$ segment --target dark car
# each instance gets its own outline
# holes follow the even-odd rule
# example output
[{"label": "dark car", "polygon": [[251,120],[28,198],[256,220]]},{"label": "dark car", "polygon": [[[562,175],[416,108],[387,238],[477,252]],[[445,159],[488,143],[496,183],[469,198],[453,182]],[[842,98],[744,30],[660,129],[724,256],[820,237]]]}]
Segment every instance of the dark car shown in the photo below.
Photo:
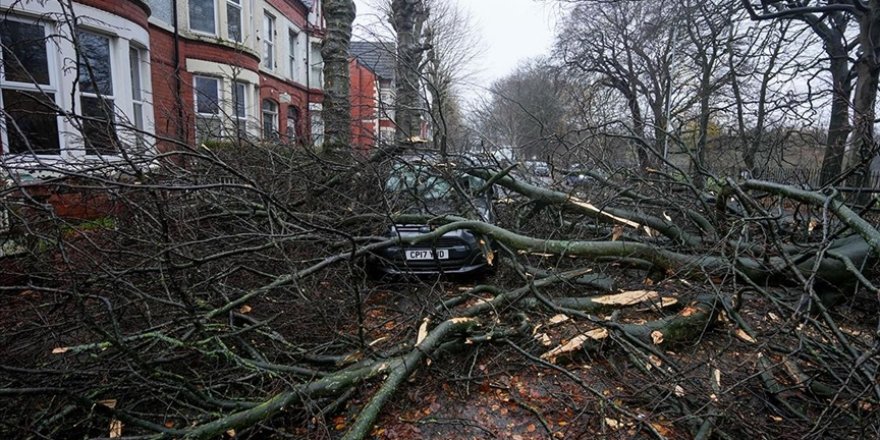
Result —
[{"label": "dark car", "polygon": [[[441,164],[411,161],[393,168],[385,184],[385,195],[398,220],[388,228],[387,236],[405,239],[427,233],[435,229],[439,223],[427,221],[447,216],[489,222],[494,222],[494,211],[492,205],[492,190],[483,188],[485,181],[467,174],[454,164]],[[491,268],[487,257],[492,251],[492,244],[487,238],[467,230],[457,230],[448,232],[434,240],[425,241],[412,245],[404,244],[388,247],[375,253],[369,261],[371,267],[382,274],[401,275],[468,274],[478,273]]]}]

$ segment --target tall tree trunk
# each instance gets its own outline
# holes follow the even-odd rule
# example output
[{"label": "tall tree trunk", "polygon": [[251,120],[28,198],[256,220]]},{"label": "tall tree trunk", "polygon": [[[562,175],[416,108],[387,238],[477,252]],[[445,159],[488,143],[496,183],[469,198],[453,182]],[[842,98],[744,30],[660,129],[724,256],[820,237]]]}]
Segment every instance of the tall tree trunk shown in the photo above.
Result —
[{"label": "tall tree trunk", "polygon": [[[850,165],[862,167],[850,178],[850,185],[856,187],[864,187],[868,186],[870,174],[869,166],[871,161],[877,152],[874,140],[875,106],[880,68],[877,57],[876,51],[880,43],[880,0],[871,0],[867,9],[860,18],[860,36],[861,56],[856,65],[856,69],[858,77],[854,97],[854,112],[853,123],[854,147]],[[862,195],[857,202],[863,202],[867,194]]]},{"label": "tall tree trunk", "polygon": [[634,142],[640,166],[643,170],[650,167],[652,162],[647,150],[645,134],[645,124],[644,117],[642,113],[637,94],[633,90],[622,89],[626,98],[633,122],[633,130],[634,134],[639,140]]},{"label": "tall tree trunk", "polygon": [[324,12],[326,23],[326,36],[323,43],[321,52],[324,62],[324,89],[323,112],[325,123],[325,144],[328,151],[335,153],[346,153],[351,151],[351,111],[349,61],[349,50],[352,33],[352,24],[356,15],[356,7],[353,0],[324,0]]},{"label": "tall tree trunk", "polygon": [[395,110],[397,129],[396,140],[400,143],[410,143],[414,137],[419,136],[421,123],[420,112],[422,107],[420,92],[419,92],[421,61],[425,49],[420,41],[423,26],[429,13],[422,0],[392,0],[391,23],[397,35],[396,97]]},{"label": "tall tree trunk", "polygon": [[822,184],[828,183],[841,174],[845,153],[847,139],[851,131],[849,120],[850,96],[852,88],[849,72],[849,63],[845,49],[841,47],[836,49],[828,49],[831,58],[832,94],[831,116],[829,121],[828,132],[821,172],[821,180]]}]

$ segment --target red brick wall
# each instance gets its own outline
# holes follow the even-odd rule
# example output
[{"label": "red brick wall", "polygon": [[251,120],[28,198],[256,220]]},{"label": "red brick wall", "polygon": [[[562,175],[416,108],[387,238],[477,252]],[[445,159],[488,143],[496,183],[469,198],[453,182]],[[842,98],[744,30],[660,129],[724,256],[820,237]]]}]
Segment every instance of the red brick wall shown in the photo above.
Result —
[{"label": "red brick wall", "polygon": [[[283,15],[301,29],[305,29],[308,22],[308,10],[301,2],[294,0],[267,0],[267,3],[278,10]],[[259,20],[263,20],[261,16]]]},{"label": "red brick wall", "polygon": [[149,8],[142,2],[138,0],[74,0],[78,3],[97,8],[117,15],[139,24],[142,28],[147,29],[148,25],[148,14]]},{"label": "red brick wall", "polygon": [[[304,87],[283,81],[265,74],[261,74],[260,95],[260,102],[256,103],[260,113],[256,116],[260,119],[262,125],[262,101],[267,98],[279,104],[279,127],[283,140],[288,141],[286,133],[288,111],[291,106],[297,108],[299,112],[299,119],[297,125],[297,143],[301,144],[310,139],[310,131],[308,102],[321,102],[323,98],[322,94],[313,91],[309,94]],[[282,102],[281,98],[286,92],[290,97],[288,102]]]},{"label": "red brick wall", "polygon": [[374,146],[377,136],[376,129],[373,122],[375,120],[378,101],[378,92],[376,88],[376,76],[371,70],[359,63],[356,59],[352,59],[349,64],[352,131],[352,142],[354,147],[361,150],[368,151]]},{"label": "red brick wall", "polygon": [[[160,137],[179,139],[178,133],[182,127],[184,135],[182,140],[190,141],[187,131],[188,125],[180,123],[178,100],[178,85],[176,69],[174,62],[174,43],[173,34],[155,26],[150,26],[151,52],[151,72],[156,135]],[[192,93],[183,93],[181,96],[184,110],[192,107]],[[164,152],[172,149],[176,146],[170,142],[159,141],[159,150]],[[182,84],[191,84],[191,75],[181,71],[181,78]],[[188,130],[191,136],[192,130]]]}]

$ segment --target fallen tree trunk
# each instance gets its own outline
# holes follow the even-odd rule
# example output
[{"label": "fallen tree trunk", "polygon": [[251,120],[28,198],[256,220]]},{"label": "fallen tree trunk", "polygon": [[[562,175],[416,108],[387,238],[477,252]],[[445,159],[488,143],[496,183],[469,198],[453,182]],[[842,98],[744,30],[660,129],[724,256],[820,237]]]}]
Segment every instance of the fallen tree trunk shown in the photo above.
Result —
[{"label": "fallen tree trunk", "polygon": [[[698,236],[685,231],[673,222],[646,214],[612,207],[599,208],[573,195],[545,188],[516,180],[508,176],[494,180],[497,184],[524,195],[534,200],[563,206],[573,211],[590,216],[598,220],[614,223],[624,224],[637,229],[645,227],[658,232],[678,243],[695,248],[702,243],[702,239]],[[475,170],[470,173],[486,180],[492,180],[497,176],[485,171]]]}]

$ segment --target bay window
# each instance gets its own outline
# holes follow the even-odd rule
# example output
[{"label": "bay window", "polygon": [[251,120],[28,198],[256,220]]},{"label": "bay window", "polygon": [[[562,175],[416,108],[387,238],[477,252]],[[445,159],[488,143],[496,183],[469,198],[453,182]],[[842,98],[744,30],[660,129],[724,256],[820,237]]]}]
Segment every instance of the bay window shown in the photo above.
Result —
[{"label": "bay window", "polygon": [[123,148],[135,147],[138,152],[146,152],[147,136],[153,129],[151,124],[152,108],[148,98],[151,91],[148,66],[148,31],[112,15],[83,18],[74,29],[64,23],[52,22],[44,18],[34,19],[5,12],[0,22],[0,153],[21,156],[14,160],[25,162],[32,160],[26,156],[51,156],[55,161],[83,160],[93,156],[117,156]]},{"label": "bay window", "polygon": [[59,73],[50,54],[55,52],[50,49],[50,42],[47,36],[51,31],[47,25],[10,16],[4,16],[0,24],[0,44],[2,44],[2,76],[0,76],[0,98],[5,115],[3,123],[3,140],[4,150],[9,153],[27,153],[57,155],[61,153],[58,125],[58,108],[56,101]]}]

